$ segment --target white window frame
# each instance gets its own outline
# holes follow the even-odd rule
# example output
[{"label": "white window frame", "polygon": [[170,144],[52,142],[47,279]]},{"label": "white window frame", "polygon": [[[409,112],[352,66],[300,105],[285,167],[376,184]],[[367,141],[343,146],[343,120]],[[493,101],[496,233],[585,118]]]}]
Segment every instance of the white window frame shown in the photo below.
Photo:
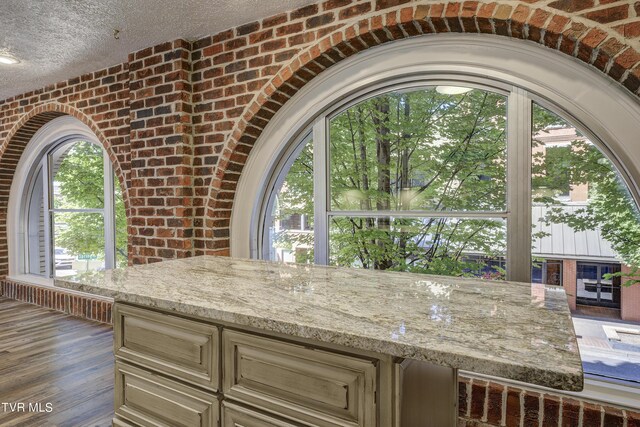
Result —
[{"label": "white window frame", "polygon": [[[274,172],[283,166],[285,155],[292,153],[291,141],[296,141],[312,129],[316,117],[366,88],[374,89],[391,81],[429,77],[446,81],[471,81],[475,78],[513,86],[521,91],[509,107],[524,117],[524,109],[531,107],[526,98],[552,111],[573,124],[610,159],[620,173],[636,203],[640,200],[640,145],[636,142],[640,131],[640,102],[620,85],[596,70],[574,58],[531,42],[486,35],[444,34],[435,36],[411,38],[372,48],[346,59],[324,71],[294,95],[269,122],[256,142],[244,169],[252,172],[242,174],[237,188],[231,219],[231,256],[246,258],[259,258],[265,198],[272,194]],[[509,140],[520,140],[521,151],[512,151],[507,156],[526,157],[530,168],[530,144],[524,143],[532,137],[526,123],[520,123],[521,128]],[[516,221],[530,224],[530,197],[512,198],[508,195],[508,210],[521,212]],[[593,389],[607,387],[608,381],[590,379],[581,397],[601,398]],[[507,175],[508,182],[515,179],[525,191],[529,186],[520,176],[530,177],[530,170],[519,170]],[[628,398],[637,401],[637,388],[624,388]],[[530,267],[525,273],[511,277],[517,280],[530,275]],[[521,260],[511,258],[511,264],[525,264],[523,254]],[[322,128],[314,138],[322,139]],[[527,241],[532,236],[527,228]],[[326,181],[318,184],[326,187]],[[525,240],[520,246],[528,245]]]},{"label": "white window frame", "polygon": [[[51,219],[54,212],[72,212],[99,213],[103,215],[104,223],[105,255],[105,268],[115,268],[115,214],[114,191],[115,178],[112,163],[106,151],[90,128],[74,117],[64,116],[50,121],[37,131],[27,145],[16,169],[10,192],[8,212],[8,237],[10,253],[9,262],[9,278],[41,285],[53,285],[54,249],[52,237],[53,233]],[[103,154],[104,200],[103,209],[53,209],[52,200],[49,194],[52,190],[53,181],[49,171],[49,154],[63,145],[72,144],[81,141],[87,142],[100,147]],[[43,195],[45,214],[45,276],[29,273],[28,246],[28,200],[34,185],[34,179],[41,168],[44,180]]]}]

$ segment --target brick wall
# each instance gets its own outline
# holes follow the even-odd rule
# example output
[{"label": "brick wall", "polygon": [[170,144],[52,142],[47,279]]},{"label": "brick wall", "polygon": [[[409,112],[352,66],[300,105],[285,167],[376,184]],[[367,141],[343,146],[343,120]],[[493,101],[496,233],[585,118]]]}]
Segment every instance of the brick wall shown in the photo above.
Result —
[{"label": "brick wall", "polygon": [[112,309],[113,301],[107,298],[95,297],[73,293],[60,288],[56,288],[48,286],[40,286],[8,280],[2,280],[0,283],[0,296],[29,303],[89,320],[110,324],[112,323]]},{"label": "brick wall", "polygon": [[640,412],[628,410],[610,405],[576,399],[572,397],[526,390],[480,379],[462,378],[459,384],[459,427],[466,427],[522,427],[568,427],[572,426],[595,427],[640,427]]},{"label": "brick wall", "polygon": [[[130,262],[143,263],[201,254],[229,255],[229,221],[237,183],[253,145],[268,121],[293,94],[328,67],[363,50],[398,39],[452,32],[485,33],[528,40],[565,53],[591,65],[635,95],[640,95],[640,2],[623,0],[414,1],[408,0],[328,0],[276,15],[191,42],[176,40],[132,53],[124,63],[0,101],[0,278],[7,273],[6,213],[9,187],[23,148],[37,129],[53,118],[68,113],[90,126],[109,152],[125,195],[130,237]],[[610,409],[586,403],[473,381],[461,388],[462,421],[470,426],[503,425],[617,425],[638,426],[638,419],[619,409]],[[23,285],[9,284],[9,296],[22,299]],[[52,295],[37,290],[35,303],[50,304]],[[591,413],[600,414],[600,424],[591,418]]]},{"label": "brick wall", "polygon": [[192,116],[190,70],[190,43],[178,40],[142,50],[129,56],[131,171],[131,222],[130,233],[132,241],[129,259],[135,264],[191,256],[194,221],[192,202],[193,197],[192,176],[193,151],[192,136]]},{"label": "brick wall", "polygon": [[569,307],[572,312],[576,310],[577,306],[576,297],[577,299],[577,260],[565,259],[563,261],[563,287],[567,295]]},{"label": "brick wall", "polygon": [[[622,286],[621,291],[621,319],[629,321],[640,322],[640,284],[636,284],[632,286]],[[630,273],[630,267],[626,265],[622,265],[622,272],[626,274]],[[622,279],[623,283],[626,279]]]},{"label": "brick wall", "polygon": [[18,162],[29,140],[44,124],[57,117],[64,115],[74,116],[90,127],[109,154],[122,189],[126,209],[129,205],[128,188],[130,187],[129,170],[130,155],[129,134],[129,115],[128,64],[122,64],[91,73],[10,98],[0,102],[0,278],[8,274],[8,254],[6,225],[9,191]]}]

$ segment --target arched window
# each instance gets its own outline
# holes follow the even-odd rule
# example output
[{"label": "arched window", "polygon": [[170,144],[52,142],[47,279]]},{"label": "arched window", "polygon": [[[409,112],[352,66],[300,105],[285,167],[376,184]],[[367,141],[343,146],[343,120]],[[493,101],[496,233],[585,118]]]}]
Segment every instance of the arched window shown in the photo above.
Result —
[{"label": "arched window", "polygon": [[11,197],[14,208],[12,222],[19,234],[14,237],[15,246],[13,251],[12,274],[23,274],[45,278],[59,277],[86,271],[106,269],[126,265],[127,253],[127,240],[126,219],[123,200],[119,185],[114,178],[113,168],[107,154],[95,137],[82,123],[70,117],[63,117],[52,121],[36,133],[26,149],[16,174],[16,180],[20,182],[13,186]]},{"label": "arched window", "polygon": [[[358,96],[316,118],[312,131],[304,135],[273,179],[274,185],[265,203],[261,256],[266,259],[463,276],[531,281],[532,258],[535,280],[560,285],[561,268],[551,262],[566,258],[609,263],[636,264],[640,237],[635,205],[616,167],[576,125],[544,107],[516,87],[490,87],[458,80],[393,85]],[[600,300],[620,301],[619,288],[603,275],[616,272],[609,267],[592,280],[601,284]],[[597,298],[584,284],[579,280],[581,296]]]}]

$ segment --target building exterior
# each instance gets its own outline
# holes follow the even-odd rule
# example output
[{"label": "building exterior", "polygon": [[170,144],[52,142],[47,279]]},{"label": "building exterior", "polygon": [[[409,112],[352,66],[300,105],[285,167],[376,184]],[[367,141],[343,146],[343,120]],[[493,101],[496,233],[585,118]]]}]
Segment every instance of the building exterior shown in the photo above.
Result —
[{"label": "building exterior", "polygon": [[[545,218],[550,207],[537,202],[532,209],[532,221],[534,228],[533,251],[534,261],[533,280],[542,283],[563,286],[569,297],[570,308],[574,311],[584,311],[596,316],[609,316],[635,322],[640,321],[640,285],[622,286],[629,278],[616,277],[608,279],[602,275],[629,271],[630,267],[624,264],[599,229],[576,231],[565,223],[546,223]],[[587,141],[574,127],[557,127],[543,130],[533,137],[539,144],[533,147],[534,153],[539,153],[544,157],[554,150],[571,150],[572,141]],[[571,184],[555,198],[565,213],[578,213],[589,204],[589,183],[581,183],[576,185]]]}]

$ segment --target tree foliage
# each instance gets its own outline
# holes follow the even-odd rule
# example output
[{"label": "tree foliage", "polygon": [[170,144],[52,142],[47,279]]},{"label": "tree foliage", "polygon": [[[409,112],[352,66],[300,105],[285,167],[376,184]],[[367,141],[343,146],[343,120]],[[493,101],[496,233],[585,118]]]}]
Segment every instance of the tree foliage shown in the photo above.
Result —
[{"label": "tree foliage", "polygon": [[[57,159],[54,166],[54,184],[57,189],[54,193],[54,209],[102,209],[104,205],[104,177],[103,150],[98,146],[88,142],[77,142],[64,150]],[[64,248],[72,255],[90,255],[104,260],[104,219],[102,213],[74,212],[56,212],[54,217],[55,227],[55,245]],[[127,247],[127,233],[126,218],[123,199],[117,183],[114,198],[117,260],[119,266],[126,265]]]},{"label": "tree foliage", "polygon": [[[506,241],[505,223],[499,219],[430,218],[420,213],[426,211],[500,212],[506,210],[506,100],[504,96],[476,89],[459,95],[443,94],[432,88],[379,95],[352,106],[335,115],[330,122],[329,170],[330,204],[329,238],[330,262],[336,265],[454,275],[481,275],[492,278],[504,278],[504,269],[494,261],[504,256]],[[626,264],[640,265],[640,227],[635,207],[611,162],[591,143],[581,139],[572,143],[571,147],[548,149],[545,154],[534,154],[532,182],[534,193],[534,204],[545,204],[548,223],[566,223],[577,231],[599,229]],[[313,223],[313,143],[308,141],[292,164],[280,192],[274,213],[277,220],[304,213]],[[291,249],[313,246],[313,234],[282,230],[274,235],[275,246]],[[533,107],[533,134],[537,134],[544,129],[570,127],[564,120],[540,107]],[[589,199],[587,205],[576,211],[564,210],[562,196],[581,183],[589,185]],[[313,251],[296,251],[296,262],[313,261]],[[542,143],[534,140],[534,151]]]},{"label": "tree foliage", "polygon": [[[632,284],[638,281],[630,277],[637,276],[640,263],[640,221],[637,207],[620,175],[611,161],[593,144],[586,139],[578,131],[576,140],[562,150],[550,156],[548,148],[545,153],[539,152],[533,156],[533,173],[534,203],[540,203],[547,207],[546,223],[565,223],[578,232],[598,229],[624,263],[631,266],[632,273],[625,284]],[[584,206],[572,211],[562,208],[567,204],[558,198],[559,193],[581,185],[588,185],[588,199]],[[570,124],[552,113],[539,107],[534,107],[534,125],[540,130],[550,127],[561,128],[571,128]],[[543,143],[534,139],[534,149]],[[624,276],[620,273],[615,275]]]},{"label": "tree foliage", "polygon": [[[501,211],[505,210],[506,114],[506,99],[501,95],[475,90],[462,95],[444,95],[432,89],[384,94],[362,102],[338,114],[330,122],[330,181],[331,193],[330,250],[332,263],[347,266],[357,265],[368,268],[427,272],[441,274],[476,274],[481,267],[468,254],[497,256],[503,253],[505,242],[504,222],[499,219],[428,218],[418,215],[412,216],[391,215],[388,211]],[[279,216],[283,218],[296,212],[313,214],[313,185],[312,148],[309,142],[291,168],[279,197]],[[310,237],[284,231],[276,236],[276,244],[294,248],[301,243],[297,239]],[[340,211],[361,212],[356,215],[341,214]]]}]

